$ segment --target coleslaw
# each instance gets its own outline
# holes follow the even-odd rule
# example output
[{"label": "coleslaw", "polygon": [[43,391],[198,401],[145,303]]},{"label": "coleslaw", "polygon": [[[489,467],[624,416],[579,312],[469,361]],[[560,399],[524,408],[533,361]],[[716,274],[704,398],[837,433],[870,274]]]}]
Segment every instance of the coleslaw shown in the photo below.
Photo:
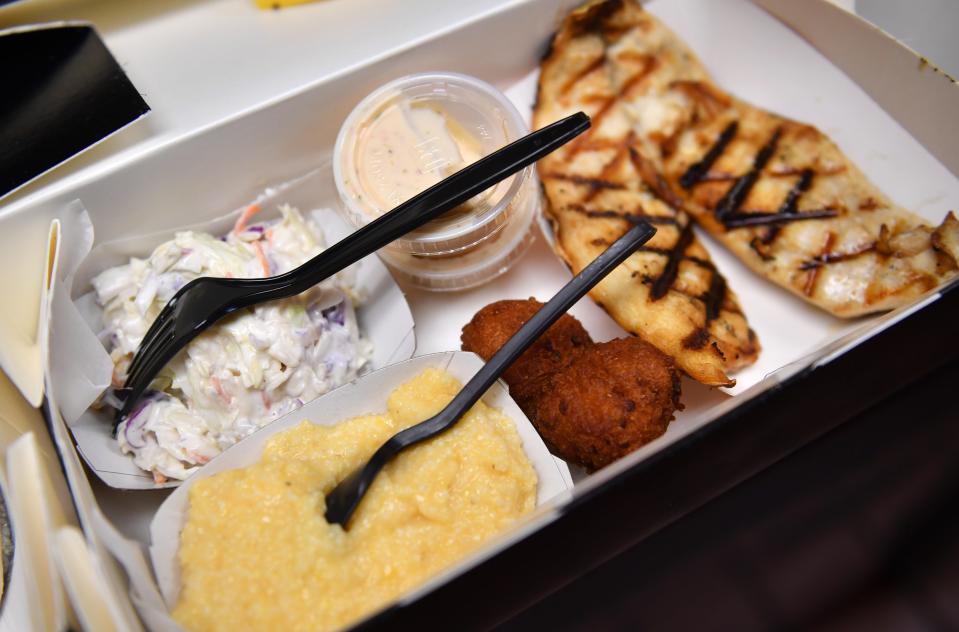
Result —
[{"label": "coleslaw", "polygon": [[[372,345],[360,335],[353,307],[357,299],[348,270],[295,297],[261,304],[231,314],[196,338],[163,369],[133,412],[116,430],[120,451],[131,456],[138,467],[152,473],[156,482],[186,478],[200,466],[250,433],[313,399],[357,377],[371,357]],[[105,270],[93,280],[97,301],[104,311],[101,337],[114,363],[114,386],[119,387],[140,341],[165,304],[189,281],[200,276],[247,278],[270,276],[289,271],[321,252],[325,248],[322,229],[291,206],[280,206],[281,219],[270,222],[248,223],[260,209],[255,204],[246,210],[228,235],[218,238],[202,232],[184,231],[157,247],[147,259],[132,258],[128,264]],[[109,395],[103,402],[119,405]]]}]

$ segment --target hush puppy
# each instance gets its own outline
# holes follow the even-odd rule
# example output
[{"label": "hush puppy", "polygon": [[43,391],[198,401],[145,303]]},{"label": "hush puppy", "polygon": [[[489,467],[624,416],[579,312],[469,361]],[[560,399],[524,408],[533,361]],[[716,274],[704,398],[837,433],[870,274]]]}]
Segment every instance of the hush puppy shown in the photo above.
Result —
[{"label": "hush puppy", "polygon": [[[580,322],[568,314],[564,314],[504,372],[503,379],[509,384],[511,394],[524,411],[529,404],[530,392],[536,381],[566,366],[577,352],[592,345],[593,341]],[[487,305],[477,312],[469,323],[463,328],[461,339],[463,350],[473,352],[488,361],[511,336],[517,332],[544,304],[531,298],[527,300],[502,300]]]},{"label": "hush puppy", "polygon": [[639,338],[629,337],[596,344],[576,355],[566,367],[540,378],[535,388],[536,394],[529,397],[530,407],[526,412],[553,453],[567,461],[581,465],[590,471],[599,469],[664,434],[675,411],[682,408],[680,401],[680,375],[672,359]]},{"label": "hush puppy", "polygon": [[[663,434],[676,411],[682,409],[680,375],[672,359],[639,338],[631,337],[595,344],[579,321],[567,314],[563,316],[504,373],[511,395],[532,422],[552,452],[563,459],[592,471],[599,469]],[[537,300],[501,300],[482,308],[462,330],[462,349],[476,353],[487,361],[542,305]]]}]

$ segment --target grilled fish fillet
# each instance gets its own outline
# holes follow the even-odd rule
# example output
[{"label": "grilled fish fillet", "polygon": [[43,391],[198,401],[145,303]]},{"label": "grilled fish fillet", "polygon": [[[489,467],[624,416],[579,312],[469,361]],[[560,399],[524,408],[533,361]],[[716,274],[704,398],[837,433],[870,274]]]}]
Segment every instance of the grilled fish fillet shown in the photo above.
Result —
[{"label": "grilled fish fillet", "polygon": [[689,216],[682,210],[682,203],[662,174],[661,164],[648,159],[634,122],[635,97],[650,89],[658,67],[670,60],[640,52],[635,46],[617,46],[624,34],[634,31],[641,34],[652,23],[645,13],[612,3],[587,6],[568,15],[542,64],[533,126],[540,127],[581,109],[590,115],[594,124],[588,132],[540,161],[538,167],[547,198],[547,214],[554,226],[557,253],[577,273],[640,218],[657,226],[655,237],[593,289],[590,296],[623,327],[670,355],[687,374],[708,385],[734,385],[727,373],[754,362],[761,348],[733,293],[693,233]]},{"label": "grilled fish fillet", "polygon": [[[626,94],[637,152],[665,178],[664,191],[681,199],[684,210],[757,273],[837,316],[850,317],[897,307],[957,275],[959,223],[951,212],[937,229],[892,202],[859,171],[827,136],[812,126],[770,113],[725,93],[713,83],[692,51],[674,34],[632,0],[622,0],[593,5],[586,10],[594,16],[592,31],[605,36],[606,49],[621,61],[628,50],[631,58],[650,60],[649,74]],[[630,64],[620,61],[614,73],[626,72]]]}]

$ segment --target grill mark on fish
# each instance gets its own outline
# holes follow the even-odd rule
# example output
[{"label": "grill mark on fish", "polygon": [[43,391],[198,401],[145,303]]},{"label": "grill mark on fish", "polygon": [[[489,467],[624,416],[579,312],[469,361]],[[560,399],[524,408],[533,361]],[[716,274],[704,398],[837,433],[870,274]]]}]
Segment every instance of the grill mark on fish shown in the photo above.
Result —
[{"label": "grill mark on fish", "polygon": [[754,159],[752,167],[747,173],[739,177],[717,204],[714,210],[716,217],[722,221],[729,215],[736,212],[745,200],[766,165],[774,153],[782,132],[782,128],[777,128],[770,139],[759,151]]},{"label": "grill mark on fish", "polygon": [[680,262],[685,256],[686,251],[693,241],[693,233],[691,224],[687,224],[681,232],[676,244],[668,255],[668,259],[661,274],[654,282],[650,292],[651,298],[657,300],[665,296],[668,291],[672,286],[677,276]]},{"label": "grill mark on fish", "polygon": [[831,251],[836,239],[836,234],[832,231],[828,231],[826,241],[820,255],[816,258],[821,260],[820,264],[810,267],[806,267],[805,264],[800,265],[800,269],[808,270],[806,281],[802,290],[806,296],[811,296],[814,291],[820,270],[826,263],[831,255]]},{"label": "grill mark on fish", "polygon": [[573,184],[585,186],[598,189],[624,189],[625,185],[621,183],[605,180],[601,178],[576,175],[576,174],[550,173],[540,176],[544,179],[552,179],[565,181]]},{"label": "grill mark on fish", "polygon": [[[778,215],[796,215],[798,212],[798,203],[799,199],[811,186],[814,175],[813,169],[807,168],[801,172],[799,180],[792,187],[783,203],[778,211]],[[764,240],[766,244],[771,243],[775,238],[779,231],[779,227],[775,227],[769,231]]]},{"label": "grill mark on fish", "polygon": [[726,282],[722,276],[714,272],[710,280],[709,288],[700,298],[705,306],[705,320],[703,326],[692,332],[682,340],[682,345],[688,349],[700,349],[706,345],[710,338],[709,330],[710,324],[720,316],[722,307],[726,296]]},{"label": "grill mark on fish", "polygon": [[621,97],[628,97],[631,91],[649,76],[658,66],[660,62],[657,57],[646,56],[646,62],[642,70],[638,71],[627,80],[622,86],[620,90]]},{"label": "grill mark on fish", "polygon": [[[724,225],[729,229],[771,225],[776,229],[789,222],[836,217],[838,213],[832,209],[826,208],[785,214],[779,212],[771,213],[754,212],[746,213],[737,213],[725,218]],[[765,244],[769,242],[764,238]]]},{"label": "grill mark on fish", "polygon": [[[836,253],[826,252],[802,263],[799,267],[800,270],[809,271],[818,270],[830,264],[852,260],[869,253],[876,251],[877,246],[876,242],[855,251],[842,253]],[[835,237],[834,233],[830,232],[830,237]]]},{"label": "grill mark on fish", "polygon": [[738,121],[733,121],[723,130],[713,145],[700,161],[690,166],[680,178],[680,186],[684,189],[689,189],[699,182],[725,150],[726,148],[736,135],[738,130]]},{"label": "grill mark on fish", "polygon": [[[613,158],[607,163],[603,167],[597,180],[604,182],[610,182],[610,176],[616,172],[627,153],[628,145],[631,141],[631,137],[628,137],[619,147]],[[597,195],[601,189],[595,187],[591,187],[581,201],[585,203],[593,199]]]},{"label": "grill mark on fish", "polygon": [[[636,301],[658,316],[671,317],[670,326],[650,336],[659,347],[676,356],[678,364],[692,376],[709,384],[731,384],[725,373],[753,362],[759,347],[730,288],[712,276],[720,274],[696,239],[677,183],[637,141],[621,105],[650,89],[669,58],[658,49],[634,45],[632,38],[643,30],[632,15],[625,22],[619,10],[602,19],[597,5],[634,9],[631,1],[606,0],[589,6],[584,17],[574,12],[557,38],[553,58],[544,63],[540,78],[543,101],[533,120],[538,127],[575,104],[594,116],[592,130],[539,164],[540,173],[587,172],[593,182],[574,177],[582,186],[565,185],[544,175],[543,179],[557,238],[557,250],[573,270],[600,246],[606,246],[631,224],[642,220],[662,227],[656,248],[643,246],[624,266],[629,272],[606,282],[627,300]],[[691,119],[683,118],[669,133],[651,137],[656,146],[678,142],[681,135],[729,107],[734,102],[708,83],[688,81],[675,86],[674,95],[695,108]],[[595,66],[600,47],[563,51],[577,35],[607,39],[628,33],[616,48],[605,47],[605,75],[598,70],[587,76],[588,66]],[[617,305],[611,313],[629,331],[643,331],[643,324]],[[698,349],[689,348],[692,334],[700,325],[707,328],[695,345]],[[618,154],[625,141],[630,165]],[[631,289],[620,285],[631,276],[637,287]],[[578,74],[580,84],[570,86],[570,74]],[[732,118],[717,124],[716,134]],[[580,57],[581,50],[588,50],[588,57]],[[588,162],[593,167],[578,169]]]},{"label": "grill mark on fish", "polygon": [[559,94],[561,95],[565,95],[580,81],[593,72],[605,66],[606,64],[605,50],[597,59],[587,66],[584,69],[567,80],[560,89]]},{"label": "grill mark on fish", "polygon": [[633,88],[637,86],[655,70],[659,62],[655,57],[645,56],[648,60],[643,69],[635,73],[624,82],[617,95],[606,97],[599,109],[591,118],[591,127],[569,144],[565,157],[568,163],[576,155],[588,147],[592,136],[601,126],[602,121],[619,101],[621,97],[626,96]]},{"label": "grill mark on fish", "polygon": [[682,201],[679,197],[672,189],[662,174],[647,160],[634,147],[630,146],[629,151],[630,159],[634,167],[642,180],[653,194],[657,196],[668,205],[675,210],[681,210],[683,205]]},{"label": "grill mark on fish", "polygon": [[568,163],[575,155],[586,148],[587,142],[595,131],[600,127],[603,119],[617,102],[617,96],[603,97],[601,104],[597,112],[591,116],[591,123],[590,127],[567,145],[568,149],[565,157]]},{"label": "grill mark on fish", "polygon": [[638,223],[644,221],[656,225],[678,225],[676,218],[671,216],[664,216],[652,215],[640,212],[622,212],[610,209],[590,210],[579,204],[571,204],[565,207],[568,210],[583,214],[592,218],[604,218],[621,219],[633,223]]},{"label": "grill mark on fish", "polygon": [[714,117],[731,105],[730,101],[726,95],[718,94],[707,85],[700,81],[690,80],[675,80],[670,83],[669,87],[673,89],[678,89],[705,109],[707,114],[710,118]]}]

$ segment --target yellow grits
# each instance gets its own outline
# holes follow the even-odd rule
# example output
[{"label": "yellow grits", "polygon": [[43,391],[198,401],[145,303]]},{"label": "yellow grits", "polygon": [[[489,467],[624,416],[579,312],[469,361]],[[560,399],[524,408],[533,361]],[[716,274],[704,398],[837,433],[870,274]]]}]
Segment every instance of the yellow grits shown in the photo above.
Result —
[{"label": "yellow grits", "polygon": [[394,433],[437,413],[458,391],[461,385],[446,372],[430,369],[390,393],[387,414],[359,417],[329,427],[304,422],[269,439],[261,461],[249,467],[220,473],[192,485],[187,522],[182,532],[179,554],[183,585],[173,617],[188,630],[320,630],[341,627],[382,607],[481,545],[535,507],[537,479],[512,420],[479,402],[452,430],[402,453],[381,472],[352,519],[348,533],[324,521],[324,495]]}]

